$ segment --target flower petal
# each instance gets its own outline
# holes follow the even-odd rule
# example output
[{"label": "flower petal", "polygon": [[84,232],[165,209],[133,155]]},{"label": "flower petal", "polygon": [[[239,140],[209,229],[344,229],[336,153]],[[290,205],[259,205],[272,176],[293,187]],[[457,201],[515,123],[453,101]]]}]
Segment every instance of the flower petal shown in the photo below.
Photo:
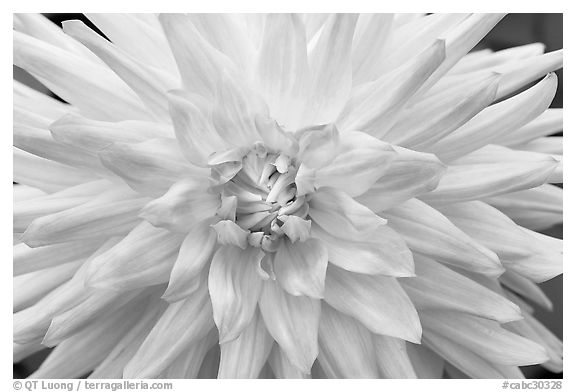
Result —
[{"label": "flower petal", "polygon": [[288,294],[275,282],[269,280],[264,282],[259,302],[260,310],[268,331],[283,351],[292,364],[299,370],[308,374],[318,354],[318,332],[320,317],[320,301],[304,296],[296,297]]},{"label": "flower petal", "polygon": [[129,332],[126,333],[117,344],[92,372],[88,378],[114,378],[118,379],[123,377],[123,370],[126,365],[135,354],[144,340],[166,309],[167,302],[160,300],[151,301],[143,313],[141,318],[135,322]]},{"label": "flower petal", "polygon": [[484,198],[537,187],[549,181],[550,176],[558,166],[558,161],[554,156],[542,154],[513,151],[504,147],[489,145],[457,161],[455,165],[449,166],[446,173],[441,179],[437,188],[431,192],[418,197],[424,201],[437,205],[443,205]]},{"label": "flower petal", "polygon": [[530,314],[524,314],[524,320],[519,320],[505,325],[512,331],[522,335],[540,344],[545,347],[551,360],[541,365],[551,371],[557,373],[563,371],[563,342],[557,337],[546,327],[533,316]]},{"label": "flower petal", "polygon": [[13,141],[14,146],[22,150],[35,155],[39,157],[81,169],[94,174],[100,175],[106,173],[96,155],[89,152],[72,148],[55,140],[47,130],[32,127],[20,124],[14,124],[13,131],[14,136]]},{"label": "flower petal", "polygon": [[205,178],[206,170],[197,168],[189,164],[181,154],[175,140],[160,138],[135,144],[121,143],[115,143],[101,151],[99,155],[104,166],[124,180],[127,184],[140,193],[157,197],[161,195],[174,183],[181,179],[188,177],[196,178],[201,177]]},{"label": "flower petal", "polygon": [[95,251],[100,246],[102,241],[79,241],[75,242],[68,242],[61,244],[55,244],[35,248],[31,248],[24,244],[19,244],[13,247],[13,275],[17,276],[75,261],[83,260]]},{"label": "flower petal", "polygon": [[508,271],[499,278],[502,284],[511,290],[516,293],[549,311],[553,310],[553,304],[546,294],[537,284],[517,273],[513,271]]},{"label": "flower petal", "polygon": [[476,272],[492,276],[499,276],[504,270],[496,254],[471,238],[458,228],[447,218],[435,209],[416,199],[411,199],[396,207],[390,209],[380,214],[387,219],[389,226],[400,234],[412,250],[431,257],[445,263]]},{"label": "flower petal", "polygon": [[297,369],[290,361],[282,350],[278,345],[274,345],[268,359],[268,364],[269,364],[274,376],[279,379],[306,379],[311,378],[311,375],[303,372]]},{"label": "flower petal", "polygon": [[133,198],[132,194],[127,194],[124,189],[107,192],[91,201],[69,209],[35,219],[28,227],[22,237],[24,242],[31,247],[35,247],[78,240],[86,240],[123,234],[133,228],[137,222],[136,212],[140,209],[146,200],[141,198]]},{"label": "flower petal", "polygon": [[186,90],[208,97],[213,97],[219,76],[222,72],[234,69],[234,65],[230,59],[207,42],[198,31],[190,18],[183,14],[160,14],[159,19],[179,69],[182,78],[182,82]]},{"label": "flower petal", "polygon": [[207,192],[208,186],[207,181],[198,180],[193,179],[184,179],[175,183],[170,188],[163,196],[148,203],[144,206],[139,215],[142,218],[150,222],[152,225],[172,231],[186,233],[196,224],[201,221],[215,216],[217,210],[221,203],[220,196]]},{"label": "flower petal", "polygon": [[182,236],[163,229],[159,229],[152,226],[147,222],[142,222],[116,245],[106,252],[91,260],[87,273],[86,284],[91,287],[120,291],[124,291],[166,282],[176,258],[177,251],[182,241]]},{"label": "flower petal", "polygon": [[399,280],[402,286],[418,310],[453,310],[491,319],[504,323],[522,318],[520,309],[512,302],[502,296],[434,261],[424,256],[416,256],[416,277]]},{"label": "flower petal", "polygon": [[523,365],[532,365],[547,361],[548,357],[544,348],[538,344],[518,335],[512,333],[500,327],[497,322],[455,312],[436,311],[432,312],[421,310],[420,315],[426,336],[427,331],[441,336],[475,353],[481,357],[497,364],[518,366]]},{"label": "flower petal", "polygon": [[394,150],[398,153],[392,161],[380,179],[365,193],[355,199],[377,213],[399,204],[418,195],[426,193],[435,189],[446,170],[445,165],[433,154],[422,153],[395,146]]},{"label": "flower petal", "polygon": [[372,339],[376,354],[378,367],[383,377],[389,379],[407,379],[418,378],[409,357],[407,353],[406,342],[401,339],[380,335],[372,335]]},{"label": "flower petal", "polygon": [[323,369],[333,378],[379,378],[375,348],[369,331],[357,321],[341,313],[327,305],[323,305],[320,323],[319,337],[320,349],[319,361]]},{"label": "flower petal", "polygon": [[460,128],[493,102],[499,84],[500,76],[494,73],[488,75],[471,87],[467,86],[448,96],[440,98],[435,96],[421,101],[414,105],[404,110],[390,131],[385,135],[384,140],[394,144],[417,150],[425,150],[438,141]]},{"label": "flower petal", "polygon": [[454,132],[444,138],[427,150],[436,154],[444,161],[452,160],[490,144],[499,137],[532,121],[545,111],[551,103],[556,91],[558,81],[555,74],[549,74],[537,84],[531,88],[513,97],[490,106],[481,112],[471,120]]},{"label": "flower petal", "polygon": [[482,200],[501,211],[519,225],[534,230],[543,230],[563,221],[563,189],[549,184],[545,184],[538,187],[522,191],[492,197]]},{"label": "flower petal", "polygon": [[396,337],[413,342],[420,342],[421,328],[417,313],[409,298],[395,278],[359,274],[343,270],[330,264],[327,272],[325,296],[325,301],[337,310],[355,318],[374,333]]},{"label": "flower petal", "polygon": [[31,186],[47,192],[53,192],[96,179],[95,175],[88,173],[84,170],[80,170],[67,165],[62,164],[42,158],[24,151],[17,148],[13,148],[13,181],[23,185]]},{"label": "flower petal", "polygon": [[156,19],[156,15],[150,14],[155,23],[145,23],[141,18],[142,14],[112,13],[89,13],[85,16],[116,45],[127,53],[145,64],[148,64],[159,69],[164,70],[171,74],[178,75],[178,70],[171,51],[160,25]]},{"label": "flower petal", "polygon": [[550,108],[546,110],[536,118],[525,125],[507,134],[502,135],[497,139],[497,143],[503,145],[512,146],[524,143],[538,138],[555,134],[562,131],[563,127],[563,108]]},{"label": "flower petal", "polygon": [[157,123],[133,120],[113,122],[98,121],[86,118],[76,114],[68,114],[61,117],[56,121],[50,124],[49,128],[54,139],[61,143],[71,146],[83,151],[88,151],[94,154],[116,142],[127,143],[134,143],[143,142],[149,139],[164,137],[170,137],[172,132],[169,126]]},{"label": "flower petal", "polygon": [[307,128],[299,132],[299,144],[298,159],[307,167],[313,169],[324,167],[332,162],[338,154],[338,149],[340,145],[340,135],[338,130],[334,124],[325,125]]},{"label": "flower petal", "polygon": [[88,201],[89,199],[85,197],[49,197],[52,195],[48,195],[48,197],[45,196],[17,203],[14,204],[13,213],[13,229],[14,233],[23,233],[32,221],[43,216],[63,211],[80,205]]},{"label": "flower petal", "polygon": [[242,249],[246,249],[248,246],[248,240],[250,232],[243,229],[234,222],[230,220],[222,220],[211,226],[216,231],[217,235],[218,242],[222,245],[229,246],[235,246]]},{"label": "flower petal", "polygon": [[475,378],[488,378],[492,379],[507,378],[507,374],[502,371],[503,365],[494,364],[478,355],[472,351],[454,342],[447,338],[432,332],[426,330],[423,340],[426,345],[431,348],[458,369],[462,371],[467,376]]},{"label": "flower petal", "polygon": [[13,312],[17,312],[30,306],[59,286],[70,279],[75,273],[79,267],[79,262],[68,262],[44,269],[42,269],[13,277]]},{"label": "flower petal", "polygon": [[[394,21],[395,25],[392,33],[390,47],[394,49],[389,51],[380,69],[381,73],[398,68],[407,62],[417,54],[420,54],[442,35],[451,30],[470,15],[462,13],[434,13],[436,14],[424,15],[420,18],[418,14],[396,14]],[[402,17],[410,19],[401,22]]]},{"label": "flower petal", "polygon": [[177,259],[171,271],[168,286],[162,297],[164,299],[169,302],[176,302],[193,294],[199,286],[200,282],[197,278],[210,260],[212,259],[216,244],[216,233],[209,226],[206,222],[201,222],[194,225],[190,231],[186,236],[180,247]]},{"label": "flower petal", "polygon": [[119,293],[115,292],[100,290],[94,290],[92,293],[81,301],[65,311],[54,314],[49,327],[41,343],[48,347],[53,347],[68,339],[92,324],[97,320],[107,318],[115,311],[121,308],[128,309],[138,304],[132,300],[139,301],[146,296],[144,295],[140,296],[143,290],[135,290],[131,292],[124,292],[120,295]]},{"label": "flower petal", "polygon": [[102,65],[86,59],[47,43],[15,31],[14,36],[14,64],[26,70],[39,79],[52,91],[91,117],[102,120],[148,119],[150,118],[139,98],[111,71]]},{"label": "flower petal", "polygon": [[204,338],[214,326],[208,291],[205,287],[193,295],[181,301],[169,305],[158,321],[154,326],[136,353],[124,369],[123,378],[154,378],[164,370],[181,354],[185,351],[188,345]]},{"label": "flower petal", "polygon": [[[30,113],[30,108],[34,108],[33,113],[37,121],[40,116],[43,120],[47,119],[52,121],[68,113],[73,113],[79,111],[71,105],[60,101],[25,84],[13,79],[13,93],[14,107],[21,112],[24,110]],[[15,115],[15,123],[17,119]]]},{"label": "flower petal", "polygon": [[385,220],[379,217],[367,208],[356,201],[342,191],[331,188],[322,188],[315,193],[310,200],[310,207],[309,214],[313,221],[326,231],[337,238],[353,240],[363,240],[367,234],[378,227],[386,224]]},{"label": "flower petal", "polygon": [[488,33],[506,14],[499,13],[479,13],[471,15],[447,31],[443,36],[445,40],[446,54],[446,58],[421,88],[416,98],[424,93],[449,71],[457,62],[480,42]]},{"label": "flower petal", "polygon": [[67,34],[77,39],[93,52],[131,88],[139,97],[156,119],[165,121],[168,120],[168,108],[166,100],[166,91],[172,88],[176,87],[177,81],[167,75],[157,72],[152,68],[148,68],[142,64],[136,59],[122,52],[115,46],[80,21],[72,20],[62,22],[62,28]]},{"label": "flower petal", "polygon": [[[353,76],[355,85],[371,81],[381,73],[383,64],[390,55],[390,42],[393,35],[393,28],[394,14],[360,14],[358,20],[353,41],[352,56]],[[378,48],[378,50],[373,49]]]},{"label": "flower petal", "polygon": [[562,272],[562,260],[561,253],[552,249],[547,245],[539,243],[530,233],[523,230],[506,216],[494,208],[482,202],[474,201],[475,202],[460,203],[440,209],[453,223],[470,236],[497,254],[505,267],[533,280],[540,282],[550,279]]},{"label": "flower petal", "polygon": [[421,344],[406,343],[406,347],[408,355],[412,363],[414,369],[419,378],[430,379],[440,379],[443,377],[445,365],[444,360],[433,351]]},{"label": "flower petal", "polygon": [[533,141],[513,146],[511,146],[515,149],[525,151],[537,152],[546,154],[559,155],[563,154],[563,136],[552,136],[550,137],[544,137],[532,140]]},{"label": "flower petal", "polygon": [[448,75],[461,74],[484,69],[492,69],[497,66],[521,59],[534,57],[543,54],[545,49],[545,45],[541,43],[533,43],[529,44],[517,46],[493,52],[490,48],[484,51],[473,51],[464,56],[450,71]]},{"label": "flower petal", "polygon": [[306,31],[300,17],[295,14],[268,14],[264,25],[263,40],[259,50],[257,70],[258,79],[262,93],[270,108],[271,116],[290,129],[296,129],[300,124],[299,118],[305,106],[305,96],[309,74],[306,46]]},{"label": "flower petal", "polygon": [[193,379],[198,378],[199,372],[204,360],[207,356],[211,349],[217,346],[218,338],[217,328],[213,328],[203,339],[194,342],[187,347],[185,351],[178,356],[173,362],[158,378]]},{"label": "flower petal", "polygon": [[231,59],[237,66],[245,71],[253,66],[255,54],[255,47],[249,39],[246,28],[242,23],[240,14],[216,13],[195,13],[187,15],[191,19],[198,32],[214,47]]},{"label": "flower petal", "polygon": [[339,118],[337,124],[343,132],[352,131],[362,131],[379,138],[385,135],[392,126],[397,115],[412,96],[441,63],[445,57],[444,41],[436,41],[424,51],[396,70],[382,76],[373,82],[355,89],[353,94],[346,105]]},{"label": "flower petal", "polygon": [[208,283],[214,315],[214,320],[219,330],[221,344],[236,339],[248,325],[253,317],[261,291],[262,281],[256,270],[264,254],[259,248],[249,247],[244,250],[235,246],[228,245],[219,248],[214,255],[211,263]]},{"label": "flower petal", "polygon": [[333,122],[341,111],[349,95],[352,83],[352,66],[351,62],[352,42],[358,14],[331,14],[325,23],[315,44],[310,50],[309,60],[310,68],[310,88],[306,106],[307,112],[304,122],[310,124],[323,124]]},{"label": "flower petal", "polygon": [[186,99],[182,91],[172,91],[167,94],[171,118],[174,126],[174,133],[180,145],[183,155],[192,163],[198,165],[205,165],[208,158],[212,153],[223,150],[229,147],[227,143],[219,137],[209,116],[211,108],[204,107],[198,102],[196,104],[190,100]]},{"label": "flower petal", "polygon": [[30,377],[36,378],[74,378],[81,377],[95,368],[115,346],[125,333],[129,331],[135,321],[137,321],[145,307],[145,302],[141,301],[137,306],[119,310],[112,316],[91,325],[80,334],[76,334],[60,344],[52,351],[50,355]]},{"label": "flower petal", "polygon": [[[84,284],[85,274],[88,265],[88,261],[81,265],[72,278],[42,298],[35,305],[13,314],[13,338],[15,343],[29,343],[35,341],[41,341],[49,327],[51,320],[55,314],[61,313],[80,303],[93,295],[102,295],[94,290],[87,290]],[[107,241],[96,251],[92,257],[94,257],[110,249],[119,240],[112,238]]]},{"label": "flower petal", "polygon": [[73,39],[66,35],[61,28],[45,16],[41,14],[28,13],[13,14],[14,29],[28,35],[46,42],[84,58],[97,62],[98,60],[91,52]]},{"label": "flower petal", "polygon": [[271,349],[274,342],[267,330],[263,320],[258,311],[254,313],[252,320],[237,339],[228,342],[221,345],[221,356],[218,374],[218,378],[258,378],[260,372],[265,364]]},{"label": "flower petal", "polygon": [[386,226],[380,226],[364,235],[361,239],[356,240],[337,237],[330,234],[316,225],[313,225],[313,236],[321,240],[328,249],[329,262],[347,271],[369,274],[374,274],[401,277],[414,276],[414,269],[412,255],[403,238],[390,228]]},{"label": "flower petal", "polygon": [[306,241],[293,244],[285,240],[281,241],[274,258],[274,272],[279,284],[290,294],[296,296],[304,295],[314,298],[322,298],[324,294],[324,283],[328,261],[328,252],[326,248],[319,240],[313,239],[309,239]]},{"label": "flower petal", "polygon": [[353,197],[359,196],[369,190],[385,173],[397,154],[392,146],[362,132],[347,132],[342,136],[339,148],[334,150],[336,157],[326,166],[318,170],[315,175],[315,181],[316,187],[333,187],[342,190]]},{"label": "flower petal", "polygon": [[240,147],[250,146],[260,139],[254,120],[257,115],[261,115],[265,116],[269,113],[266,104],[258,94],[257,94],[239,78],[235,78],[228,74],[224,74],[217,80],[216,91],[212,113],[212,120],[216,131],[222,139],[233,145]]}]

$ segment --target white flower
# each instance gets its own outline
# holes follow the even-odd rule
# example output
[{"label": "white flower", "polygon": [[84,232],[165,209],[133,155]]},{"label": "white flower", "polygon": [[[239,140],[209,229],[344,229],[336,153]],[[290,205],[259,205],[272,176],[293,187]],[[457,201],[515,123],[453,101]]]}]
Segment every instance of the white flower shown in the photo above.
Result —
[{"label": "white flower", "polygon": [[494,14],[374,15],[151,15],[88,15],[111,43],[77,20],[64,22],[63,31],[38,15],[15,15],[14,61],[69,104],[63,103],[14,82],[14,174],[15,186],[14,227],[14,355],[16,361],[46,346],[57,346],[32,377],[154,378],[235,377],[440,377],[444,369],[456,368],[472,377],[522,378],[518,366],[542,363],[554,372],[562,369],[562,344],[533,317],[527,301],[550,306],[537,284],[562,273],[562,242],[534,231],[562,221],[562,190],[546,183],[561,182],[561,138],[544,138],[562,128],[562,110],[548,109],[558,82],[552,71],[562,66],[562,51],[544,54],[540,43],[498,52],[480,51],[467,54],[503,16]]}]

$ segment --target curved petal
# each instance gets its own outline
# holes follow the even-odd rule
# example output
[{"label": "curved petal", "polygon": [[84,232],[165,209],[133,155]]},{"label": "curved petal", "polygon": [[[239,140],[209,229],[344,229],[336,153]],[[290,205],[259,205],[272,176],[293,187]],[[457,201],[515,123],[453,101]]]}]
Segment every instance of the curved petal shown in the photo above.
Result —
[{"label": "curved petal", "polygon": [[436,154],[444,161],[452,160],[490,144],[499,137],[532,121],[545,111],[549,106],[555,94],[558,82],[555,74],[550,74],[541,81],[531,88],[513,97],[490,106],[476,116],[457,130],[444,138],[427,150]]},{"label": "curved petal", "polygon": [[356,320],[341,313],[325,304],[322,307],[319,335],[320,348],[319,361],[322,367],[332,378],[379,378],[375,347],[369,331]]},{"label": "curved petal", "polygon": [[182,236],[163,229],[159,229],[152,226],[147,222],[142,222],[116,245],[109,250],[91,260],[87,273],[86,284],[91,287],[103,288],[120,291],[125,291],[137,288],[149,286],[167,281],[170,271],[175,260],[177,251],[182,241]]},{"label": "curved petal", "polygon": [[388,219],[388,225],[402,236],[412,250],[431,257],[451,265],[491,276],[499,276],[504,270],[496,254],[467,235],[452,223],[449,219],[433,208],[416,199],[411,199],[398,206],[381,213],[382,216]]},{"label": "curved petal", "polygon": [[479,199],[537,187],[549,181],[551,176],[559,165],[558,159],[551,155],[514,151],[504,147],[489,145],[458,160],[455,165],[449,166],[446,173],[441,179],[437,188],[430,193],[420,196],[422,200],[437,205],[441,205]]},{"label": "curved petal", "polygon": [[357,202],[344,192],[331,188],[322,188],[313,194],[310,200],[310,207],[309,214],[314,223],[318,224],[321,228],[337,238],[360,241],[364,239],[367,234],[378,227],[386,224],[386,221],[375,214],[366,207]]},{"label": "curved petal", "polygon": [[147,23],[141,19],[143,14],[111,13],[86,13],[87,18],[116,45],[124,51],[145,64],[164,70],[173,75],[178,75],[178,70],[174,58],[156,15],[150,14],[153,23]]},{"label": "curved petal", "polygon": [[256,311],[250,323],[237,339],[220,345],[221,355],[218,374],[218,378],[257,378],[265,364],[274,342],[272,338],[269,334],[262,318],[260,312]]},{"label": "curved petal", "polygon": [[279,248],[276,253],[274,259],[274,272],[278,282],[289,294],[296,296],[305,295],[310,297],[321,299],[324,295],[324,283],[328,261],[328,252],[326,248],[319,240],[313,239],[309,239],[306,241],[293,244],[285,240],[281,241]]},{"label": "curved petal", "polygon": [[138,223],[137,212],[147,200],[143,198],[134,199],[131,193],[127,194],[123,189],[107,192],[92,200],[72,208],[35,219],[27,228],[22,237],[23,242],[32,247],[48,245],[78,240],[91,240],[101,237],[108,237],[123,234],[132,229]]},{"label": "curved petal", "polygon": [[418,378],[408,355],[406,346],[406,342],[401,339],[380,335],[372,335],[372,339],[374,344],[377,359],[377,363],[382,376],[388,379],[407,379]]},{"label": "curved petal", "polygon": [[230,146],[222,140],[216,132],[210,116],[210,112],[203,112],[211,109],[202,107],[185,98],[180,91],[172,91],[167,94],[168,99],[170,115],[174,128],[174,132],[184,156],[192,163],[198,165],[205,165],[210,154],[227,149]]},{"label": "curved petal", "polygon": [[184,352],[189,344],[204,338],[214,326],[208,291],[205,287],[193,295],[181,301],[169,305],[140,346],[136,353],[124,368],[123,378],[152,378],[157,376],[169,366],[178,356]]},{"label": "curved petal", "polygon": [[519,225],[537,231],[546,229],[556,224],[562,223],[563,219],[563,189],[549,184],[545,184],[538,187],[522,191],[492,197],[482,200],[501,211]]},{"label": "curved petal", "polygon": [[155,118],[165,121],[168,120],[168,109],[166,99],[166,91],[176,86],[177,81],[171,78],[157,72],[152,68],[148,68],[135,59],[117,49],[115,45],[112,44],[80,21],[72,20],[62,22],[62,29],[69,35],[79,40],[102,60],[111,69],[135,92]]},{"label": "curved petal", "polygon": [[263,283],[263,289],[259,301],[260,310],[268,331],[286,355],[292,364],[299,370],[308,374],[318,354],[318,332],[320,317],[320,301],[304,296],[295,297],[287,293],[275,282],[268,280]]},{"label": "curved petal", "polygon": [[418,310],[453,310],[491,319],[504,323],[520,319],[521,315],[519,307],[501,295],[430,259],[423,256],[416,256],[416,277],[401,280],[401,284]]},{"label": "curved petal", "polygon": [[231,60],[225,55],[212,46],[201,35],[190,18],[183,14],[160,14],[159,20],[166,37],[182,78],[182,82],[186,90],[208,97],[213,97],[215,92],[218,81],[222,72],[229,71],[235,67]]},{"label": "curved petal", "polygon": [[219,330],[220,344],[236,339],[248,325],[252,319],[258,302],[262,285],[262,280],[256,271],[264,254],[259,248],[249,247],[244,250],[235,246],[228,245],[219,248],[214,255],[210,267],[208,283],[214,315],[214,320]]},{"label": "curved petal", "polygon": [[81,377],[95,368],[107,355],[138,319],[145,308],[146,303],[141,301],[138,305],[117,311],[111,316],[98,323],[91,324],[80,334],[76,334],[60,344],[31,376],[37,378],[72,378]]},{"label": "curved petal", "polygon": [[455,312],[433,311],[435,312],[421,311],[420,315],[426,336],[427,331],[441,336],[461,346],[470,350],[479,356],[497,364],[517,366],[538,364],[547,361],[548,357],[544,348],[537,343],[503,329],[497,322]]},{"label": "curved petal", "polygon": [[157,227],[166,229],[175,232],[187,233],[197,223],[214,216],[221,203],[220,196],[207,192],[208,186],[206,181],[191,179],[184,179],[174,183],[163,196],[148,203],[140,211],[139,216]]},{"label": "curved petal", "polygon": [[104,166],[117,175],[136,191],[147,195],[157,197],[165,193],[172,184],[182,179],[189,177],[196,178],[201,177],[206,178],[208,171],[191,165],[182,155],[175,139],[159,138],[135,144],[121,143],[115,143],[99,152],[100,158]]},{"label": "curved petal", "polygon": [[326,280],[325,301],[337,310],[353,317],[360,321],[367,328],[374,333],[396,337],[413,342],[419,343],[421,335],[421,328],[416,309],[396,279],[383,276],[364,275],[346,271],[332,265],[328,269]]},{"label": "curved petal", "polygon": [[377,180],[385,175],[387,169],[398,155],[392,146],[369,135],[361,132],[348,132],[343,134],[338,148],[334,150],[335,158],[327,165],[316,171],[315,176],[315,187],[333,187],[341,190],[353,197],[359,196],[367,191],[375,184]]},{"label": "curved petal", "polygon": [[304,108],[306,92],[309,75],[306,46],[306,31],[300,17],[295,14],[268,14],[264,23],[263,41],[260,47],[258,58],[257,78],[260,84],[262,93],[269,105],[271,116],[290,129],[296,129],[299,125],[299,118]]},{"label": "curved petal", "polygon": [[362,85],[355,89],[336,123],[343,132],[354,131],[365,132],[378,138],[383,137],[389,130],[404,106],[425,82],[445,58],[445,48],[444,41],[438,40],[405,64],[392,72],[385,74],[371,83]]},{"label": "curved petal", "polygon": [[498,255],[505,267],[533,280],[540,282],[550,279],[562,272],[562,253],[546,244],[542,243],[535,238],[531,232],[523,230],[505,215],[491,206],[475,200],[475,202],[460,203],[440,209],[455,225]]},{"label": "curved petal", "polygon": [[414,197],[431,191],[435,189],[446,170],[446,166],[434,155],[410,150],[395,146],[394,148],[397,154],[378,181],[365,193],[355,199],[373,211],[378,213]]},{"label": "curved petal", "polygon": [[312,234],[324,243],[328,251],[330,263],[348,271],[369,274],[374,274],[401,277],[414,276],[414,267],[412,255],[403,238],[388,226],[380,226],[364,235],[362,239],[356,240],[336,237],[314,224]]},{"label": "curved petal", "polygon": [[309,60],[310,68],[310,88],[306,108],[305,124],[320,124],[333,122],[341,111],[349,95],[352,84],[352,65],[351,61],[352,41],[358,16],[357,14],[331,14],[325,23],[315,44],[310,50]]},{"label": "curved petal", "polygon": [[210,227],[207,222],[198,222],[190,231],[186,236],[180,247],[177,259],[171,271],[168,286],[162,297],[165,301],[176,302],[193,294],[200,287],[200,282],[197,278],[201,272],[212,258],[216,244],[216,234]]},{"label": "curved petal", "polygon": [[52,91],[85,113],[97,119],[106,120],[149,119],[150,117],[137,95],[131,90],[110,70],[101,64],[96,63],[14,30],[14,64],[26,70],[39,79]]}]

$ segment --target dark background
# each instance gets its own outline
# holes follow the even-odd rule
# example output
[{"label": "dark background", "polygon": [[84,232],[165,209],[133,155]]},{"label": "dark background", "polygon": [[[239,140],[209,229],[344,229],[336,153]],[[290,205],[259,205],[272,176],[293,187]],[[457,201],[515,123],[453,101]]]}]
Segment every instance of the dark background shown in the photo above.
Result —
[{"label": "dark background", "polygon": [[[477,49],[487,48],[498,50],[535,42],[545,43],[547,52],[563,48],[563,14],[509,14],[478,44]],[[545,325],[559,337],[563,337],[563,278],[559,276],[541,285],[554,304],[554,310],[550,312],[536,308],[536,315]],[[47,349],[42,352],[36,354],[13,366],[13,378],[25,378],[34,371],[51,351]],[[549,372],[539,366],[531,366],[523,369],[528,378],[562,378],[562,373],[558,374]],[[80,19],[97,30],[82,14],[44,14],[59,25],[63,20]],[[558,108],[563,107],[563,69],[557,72],[559,80],[558,90],[551,107]],[[33,86],[43,89],[41,85],[15,66],[14,71],[14,77]],[[561,224],[545,231],[546,234],[559,238],[563,238],[563,228]]]}]

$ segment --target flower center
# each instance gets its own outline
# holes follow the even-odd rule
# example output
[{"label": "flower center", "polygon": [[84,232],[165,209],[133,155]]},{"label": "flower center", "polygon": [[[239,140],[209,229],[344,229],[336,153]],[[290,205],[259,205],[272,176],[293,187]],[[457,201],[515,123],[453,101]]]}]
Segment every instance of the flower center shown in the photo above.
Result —
[{"label": "flower center", "polygon": [[[288,235],[292,240],[293,230],[288,233],[285,226],[290,219],[289,227],[302,222],[309,227],[310,223],[306,219],[308,215],[308,202],[306,196],[297,196],[297,190],[295,182],[296,173],[298,168],[296,162],[290,157],[281,153],[268,151],[265,146],[258,142],[248,150],[228,152],[230,160],[217,160],[218,164],[212,165],[212,176],[217,182],[215,189],[220,192],[222,199],[222,205],[217,214],[222,218],[233,221],[242,229],[248,232],[248,245],[259,247],[271,253],[277,249],[277,240],[284,235]],[[297,223],[293,222],[295,218],[299,218]]]}]

